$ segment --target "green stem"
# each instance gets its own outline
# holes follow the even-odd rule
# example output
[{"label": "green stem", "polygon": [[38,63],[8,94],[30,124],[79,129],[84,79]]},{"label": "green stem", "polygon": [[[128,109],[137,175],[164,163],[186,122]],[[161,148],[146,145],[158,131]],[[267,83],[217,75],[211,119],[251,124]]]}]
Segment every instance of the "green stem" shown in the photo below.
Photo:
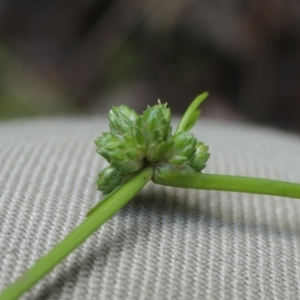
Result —
[{"label": "green stem", "polygon": [[36,263],[32,268],[28,270],[14,283],[7,288],[0,296],[0,300],[9,300],[16,299],[31,288],[33,285],[49,272],[69,254],[81,244],[104,223],[117,212],[130,200],[138,193],[151,178],[153,174],[153,167],[147,167],[143,170],[123,186],[105,198],[105,202],[97,209],[82,223],[61,242],[57,245],[47,254]]},{"label": "green stem", "polygon": [[189,172],[181,172],[174,170],[168,170],[157,168],[154,175],[153,181],[158,184],[177,187],[208,190],[239,192],[270,195],[294,198],[300,198],[300,184],[268,179],[257,178],[237,176],[225,175],[206,174]]},{"label": "green stem", "polygon": [[118,190],[123,188],[123,186],[119,187],[112,192],[112,193],[108,195],[100,201],[90,209],[89,210],[86,214],[86,217],[88,217],[93,213],[99,209],[100,207],[101,206],[107,202],[110,201],[112,195],[115,194]]}]

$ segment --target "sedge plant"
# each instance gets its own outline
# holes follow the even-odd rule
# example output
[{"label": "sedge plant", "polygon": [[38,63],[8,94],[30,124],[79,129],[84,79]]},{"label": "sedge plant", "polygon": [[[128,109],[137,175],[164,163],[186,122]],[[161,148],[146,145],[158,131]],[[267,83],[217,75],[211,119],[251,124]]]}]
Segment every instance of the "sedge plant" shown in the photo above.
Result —
[{"label": "sedge plant", "polygon": [[193,134],[189,132],[196,122],[200,114],[199,106],[207,97],[209,93],[203,93],[196,98],[187,109],[174,133],[172,133],[171,122],[171,112],[167,105],[160,103],[148,108],[140,115],[126,106],[113,107],[109,113],[110,132],[103,133],[96,141],[97,152],[107,160],[110,165],[99,173],[97,184],[98,189],[106,196],[87,213],[87,218],[62,241],[43,257],[32,267],[0,294],[0,300],[9,300],[16,299],[28,290],[59,263],[124,206],[128,202],[151,180],[157,184],[185,188],[226,191],[273,195],[295,198],[300,198],[300,184],[257,178],[227,175],[207,174],[202,173],[210,156],[209,147],[202,142],[197,140]]}]

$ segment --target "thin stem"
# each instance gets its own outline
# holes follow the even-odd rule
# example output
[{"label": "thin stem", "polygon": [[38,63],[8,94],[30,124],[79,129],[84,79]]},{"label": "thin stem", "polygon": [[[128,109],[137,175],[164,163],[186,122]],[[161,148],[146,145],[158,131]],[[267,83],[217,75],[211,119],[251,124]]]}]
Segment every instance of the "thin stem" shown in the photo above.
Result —
[{"label": "thin stem", "polygon": [[157,168],[154,175],[153,181],[158,184],[177,187],[210,190],[228,191],[270,195],[294,198],[300,198],[300,184],[268,179],[226,175],[206,174],[191,172],[180,172],[172,170],[168,170]]},{"label": "thin stem", "polygon": [[0,300],[9,300],[16,299],[33,286],[38,281],[49,272],[69,254],[81,244],[104,223],[117,212],[130,200],[138,193],[151,178],[153,174],[153,167],[147,167],[123,186],[108,196],[103,204],[96,210],[82,223],[61,242],[57,245],[47,254],[36,263],[32,268],[27,271],[14,283],[7,288],[0,296]]}]

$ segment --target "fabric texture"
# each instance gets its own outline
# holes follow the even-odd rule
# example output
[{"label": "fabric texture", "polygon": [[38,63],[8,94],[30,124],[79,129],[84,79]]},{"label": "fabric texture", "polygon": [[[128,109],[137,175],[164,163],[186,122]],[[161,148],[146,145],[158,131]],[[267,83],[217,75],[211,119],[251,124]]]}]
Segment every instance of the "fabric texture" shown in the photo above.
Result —
[{"label": "fabric texture", "polygon": [[[182,189],[149,184],[132,201],[25,295],[20,299],[84,299],[88,300],[101,299],[300,299],[300,201],[286,198],[236,193]],[[102,196],[95,188],[97,173],[108,164],[95,152],[94,139],[108,129],[107,119],[101,118],[40,119],[5,122],[0,123],[0,291],[7,286],[84,220],[85,214]],[[198,138],[210,146],[211,157],[204,172],[261,177],[300,183],[300,136],[251,125],[215,122],[208,120],[199,120],[193,131]]]}]

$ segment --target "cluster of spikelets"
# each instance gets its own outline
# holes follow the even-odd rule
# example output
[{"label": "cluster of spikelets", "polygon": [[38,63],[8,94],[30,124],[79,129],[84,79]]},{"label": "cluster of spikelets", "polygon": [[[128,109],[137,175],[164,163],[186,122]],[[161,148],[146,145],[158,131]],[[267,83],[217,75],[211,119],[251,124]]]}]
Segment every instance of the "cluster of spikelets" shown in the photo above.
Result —
[{"label": "cluster of spikelets", "polygon": [[97,183],[98,190],[102,191],[104,194],[108,194],[132,178],[137,172],[147,165],[152,164],[167,164],[177,166],[187,167],[194,171],[201,172],[209,156],[208,147],[201,142],[197,141],[193,134],[183,131],[172,135],[172,129],[170,125],[171,119],[171,113],[169,108],[159,102],[158,104],[147,108],[142,115],[138,115],[135,111],[123,105],[119,107],[113,107],[109,113],[110,129],[110,133],[105,133],[95,141],[97,148],[97,152],[105,158],[111,165],[100,172]]}]

